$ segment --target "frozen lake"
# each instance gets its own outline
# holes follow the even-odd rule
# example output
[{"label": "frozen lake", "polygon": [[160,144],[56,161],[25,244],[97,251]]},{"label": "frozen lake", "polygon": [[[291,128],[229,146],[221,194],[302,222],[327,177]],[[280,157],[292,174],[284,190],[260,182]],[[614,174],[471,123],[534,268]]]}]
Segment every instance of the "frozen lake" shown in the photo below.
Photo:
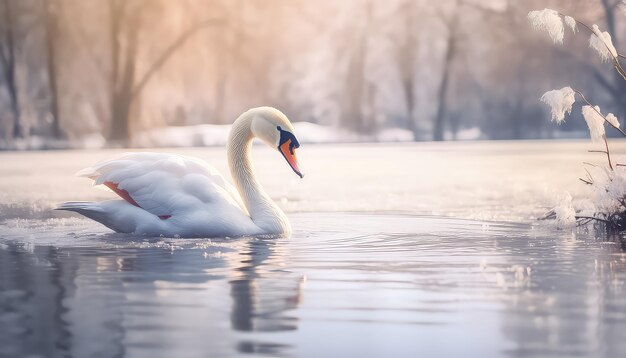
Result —
[{"label": "frozen lake", "polygon": [[[87,180],[71,176],[77,170],[117,153],[113,150],[60,152],[0,153],[0,357],[40,356],[107,357],[193,357],[247,355],[290,357],[361,356],[616,357],[626,355],[626,256],[619,240],[582,231],[564,231],[536,221],[565,190],[584,196],[586,188],[576,179],[584,174],[581,161],[603,162],[603,156],[585,152],[593,146],[586,142],[481,142],[473,143],[425,143],[398,145],[307,145],[298,152],[306,178],[299,180],[278,154],[263,147],[253,149],[261,182],[291,218],[294,233],[290,239],[176,239],[135,237],[110,233],[106,228],[75,215],[49,211],[56,203],[69,200],[100,200],[114,197],[112,193],[94,189]],[[224,150],[216,148],[166,150],[201,157],[227,174]],[[612,147],[615,154],[626,153],[626,142]]]}]

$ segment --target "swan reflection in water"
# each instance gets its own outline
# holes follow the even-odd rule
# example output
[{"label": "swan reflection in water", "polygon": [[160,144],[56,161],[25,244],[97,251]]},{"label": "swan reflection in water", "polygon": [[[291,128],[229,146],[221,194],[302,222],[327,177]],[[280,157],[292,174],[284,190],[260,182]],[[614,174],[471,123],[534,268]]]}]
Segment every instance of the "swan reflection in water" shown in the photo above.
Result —
[{"label": "swan reflection in water", "polygon": [[[110,249],[33,247],[17,243],[5,244],[0,251],[1,272],[0,281],[0,317],[9,325],[0,326],[0,354],[22,356],[32,354],[55,355],[64,353],[77,356],[108,356],[131,352],[146,354],[152,351],[165,353],[252,352],[282,355],[290,348],[286,345],[257,339],[245,332],[272,332],[298,329],[298,320],[287,312],[297,307],[301,299],[302,277],[286,270],[288,257],[285,239],[266,239],[243,238],[232,240],[165,240],[139,241]],[[104,240],[116,246],[122,244],[115,234]]]},{"label": "swan reflection in water", "polygon": [[[297,318],[282,314],[286,311],[297,308],[301,298],[301,287],[303,280],[296,277],[291,273],[281,268],[285,261],[284,247],[278,242],[260,239],[247,241],[247,249],[238,251],[239,266],[230,271],[233,275],[229,281],[231,288],[231,295],[233,304],[231,312],[231,324],[233,329],[239,331],[274,331],[293,330],[297,329]],[[285,280],[287,276],[292,276],[294,280]]]}]

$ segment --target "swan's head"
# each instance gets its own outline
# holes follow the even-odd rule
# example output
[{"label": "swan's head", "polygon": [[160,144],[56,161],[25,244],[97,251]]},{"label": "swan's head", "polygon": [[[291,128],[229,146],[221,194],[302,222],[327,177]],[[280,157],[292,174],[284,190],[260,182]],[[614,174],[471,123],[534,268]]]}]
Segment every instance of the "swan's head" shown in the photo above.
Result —
[{"label": "swan's head", "polygon": [[260,107],[254,109],[255,115],[252,120],[251,129],[254,135],[271,147],[276,148],[282,155],[296,174],[302,178],[303,174],[299,168],[295,150],[300,147],[300,145],[295,135],[294,129],[288,118],[280,111],[271,107]]}]

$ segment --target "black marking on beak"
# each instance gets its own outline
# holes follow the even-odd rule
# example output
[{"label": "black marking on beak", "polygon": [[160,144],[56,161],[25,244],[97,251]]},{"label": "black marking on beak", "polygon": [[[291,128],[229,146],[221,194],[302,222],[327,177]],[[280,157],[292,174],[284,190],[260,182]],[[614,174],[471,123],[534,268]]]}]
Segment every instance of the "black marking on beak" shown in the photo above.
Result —
[{"label": "black marking on beak", "polygon": [[294,134],[288,131],[283,130],[280,126],[276,126],[280,133],[280,136],[278,148],[289,140],[291,140],[291,143],[289,149],[291,154],[293,154],[294,149],[296,149],[300,147],[300,145],[297,139]]},{"label": "black marking on beak", "polygon": [[[300,171],[298,167],[297,160],[295,156],[294,149],[301,147],[297,139],[294,134],[288,131],[282,130],[281,126],[277,126],[278,131],[279,129],[280,135],[279,144],[277,149],[281,153],[288,163],[294,172],[302,179],[304,175]],[[288,157],[287,153],[284,152],[288,150],[291,157]]]}]

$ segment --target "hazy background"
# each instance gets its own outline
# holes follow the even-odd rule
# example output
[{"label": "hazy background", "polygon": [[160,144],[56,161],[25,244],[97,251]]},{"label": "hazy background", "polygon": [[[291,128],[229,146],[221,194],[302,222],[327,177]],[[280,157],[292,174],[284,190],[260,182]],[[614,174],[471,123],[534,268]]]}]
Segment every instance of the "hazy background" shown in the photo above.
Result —
[{"label": "hazy background", "polygon": [[[265,104],[280,108],[295,122],[305,121],[317,124],[298,129],[309,134],[308,141],[500,139],[571,137],[586,135],[576,107],[573,118],[559,128],[549,122],[549,114],[538,98],[547,90],[571,85],[585,92],[592,101],[623,119],[626,112],[626,81],[620,80],[610,64],[601,63],[594,51],[588,48],[588,32],[566,33],[565,46],[554,46],[544,33],[533,31],[526,20],[527,11],[550,7],[611,32],[616,48],[623,48],[626,13],[618,0],[491,0],[341,0],[0,0],[0,149],[171,145],[165,138],[178,135],[180,145],[209,145],[212,140],[189,137],[197,132],[225,138],[225,128],[206,124],[230,124],[244,109]],[[176,133],[164,127],[197,126]]]}]

